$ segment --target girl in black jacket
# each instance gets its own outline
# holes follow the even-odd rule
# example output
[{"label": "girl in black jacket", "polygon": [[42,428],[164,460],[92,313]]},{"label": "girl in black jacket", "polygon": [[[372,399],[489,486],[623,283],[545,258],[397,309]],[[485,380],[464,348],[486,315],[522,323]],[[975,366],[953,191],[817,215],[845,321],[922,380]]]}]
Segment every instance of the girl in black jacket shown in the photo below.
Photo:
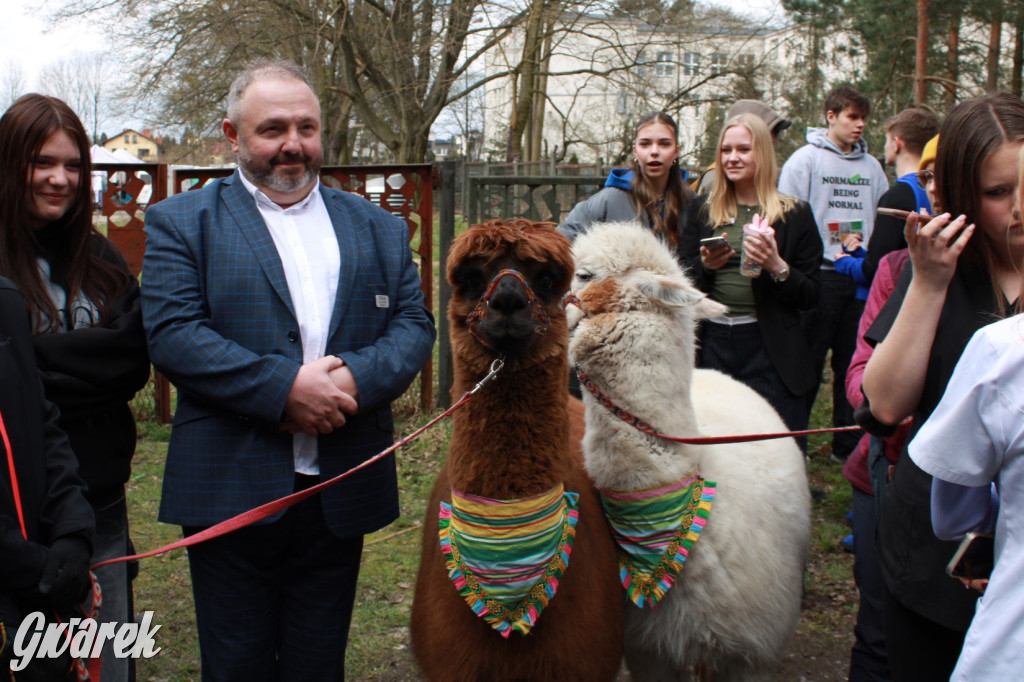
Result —
[{"label": "girl in black jacket", "polygon": [[[30,612],[43,612],[50,621],[54,613],[71,614],[89,586],[89,563],[94,531],[93,511],[84,497],[84,485],[76,473],[77,465],[65,434],[57,426],[58,413],[53,404],[45,400],[34,357],[28,321],[21,295],[11,281],[0,277],[0,670],[7,670],[18,625]],[[55,674],[57,679],[66,671],[71,660],[57,661],[33,661],[36,675]]]},{"label": "girl in black jacket", "polygon": [[[117,248],[93,228],[92,217],[90,148],[86,132],[74,112],[61,100],[31,93],[18,99],[0,119],[0,273],[13,280],[24,296],[37,362],[42,372],[46,395],[60,409],[60,427],[67,433],[98,522],[93,562],[127,554],[130,545],[124,491],[136,442],[135,423],[127,402],[148,382],[150,368],[141,321],[138,283]],[[104,595],[101,621],[124,622],[132,620],[130,586],[126,564],[115,564],[96,571]],[[128,660],[103,655],[103,681],[128,679]]]},{"label": "girl in black jacket", "polygon": [[[812,212],[806,203],[776,191],[778,166],[771,137],[763,120],[750,113],[727,120],[719,137],[715,186],[710,194],[699,197],[680,241],[680,252],[685,265],[701,289],[730,308],[728,316],[704,321],[697,366],[719,370],[754,388],[773,405],[791,431],[807,428],[807,394],[816,387],[816,378],[807,360],[810,351],[799,323],[799,311],[817,304],[822,244]],[[743,226],[756,216],[770,224],[772,231],[744,237]],[[759,268],[759,274],[741,272],[740,263],[744,251]],[[707,237],[722,237],[718,245],[700,243]],[[805,438],[799,441],[805,450]]]}]

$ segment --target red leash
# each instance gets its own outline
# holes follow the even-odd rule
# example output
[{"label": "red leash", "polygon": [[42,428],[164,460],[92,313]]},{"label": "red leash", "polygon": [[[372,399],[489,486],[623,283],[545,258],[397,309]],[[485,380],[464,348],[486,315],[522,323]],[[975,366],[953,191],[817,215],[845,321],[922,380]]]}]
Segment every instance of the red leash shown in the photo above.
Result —
[{"label": "red leash", "polygon": [[503,361],[495,360],[491,365],[489,373],[471,390],[464,393],[458,401],[445,411],[393,445],[345,472],[312,487],[270,502],[221,522],[195,534],[154,550],[138,554],[110,559],[93,565],[93,569],[106,565],[156,556],[172,550],[197,544],[259,521],[286,509],[320,492],[330,486],[378,461],[409,442],[441,420],[447,417],[471,399],[473,395],[493,379],[503,366]]},{"label": "red leash", "polygon": [[25,522],[23,509],[17,475],[13,458],[13,454],[2,413],[0,413],[0,434],[6,453],[7,460],[13,495],[15,507],[23,537],[27,542],[27,527]]},{"label": "red leash", "polygon": [[862,427],[858,425],[851,426],[760,434],[749,434],[729,436],[699,437],[676,437],[663,434],[646,422],[618,406],[604,393],[595,384],[578,366],[576,370],[580,383],[587,388],[599,403],[620,419],[641,431],[662,439],[685,444],[718,444],[747,442],[828,433],[859,431]]},{"label": "red leash", "polygon": [[[28,541],[27,531],[18,479],[13,456],[13,452],[3,416],[0,412],[0,438],[5,449],[15,507],[23,538]],[[101,669],[101,656],[85,660],[78,658],[74,659],[70,672],[74,669],[77,680],[99,682]],[[101,589],[94,576],[90,571],[90,596],[88,609],[83,609],[81,604],[77,607],[82,615],[87,618],[96,618],[101,602]],[[63,623],[59,615],[54,614],[57,623]],[[65,630],[65,638],[71,641],[71,635]]]}]

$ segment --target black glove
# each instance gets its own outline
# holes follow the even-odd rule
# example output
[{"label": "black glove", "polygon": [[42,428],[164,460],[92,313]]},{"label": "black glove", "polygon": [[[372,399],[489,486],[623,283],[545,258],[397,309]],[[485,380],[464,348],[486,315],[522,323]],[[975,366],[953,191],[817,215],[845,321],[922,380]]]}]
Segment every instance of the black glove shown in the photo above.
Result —
[{"label": "black glove", "polygon": [[66,613],[83,600],[90,583],[89,570],[90,552],[88,544],[84,539],[72,536],[65,536],[55,540],[49,550],[49,554],[38,587],[40,593],[47,596],[52,606],[59,612]]},{"label": "black glove", "polygon": [[866,432],[871,435],[881,438],[887,438],[895,434],[901,424],[889,425],[881,422],[871,413],[870,403],[863,391],[863,386],[860,393],[865,397],[862,405],[854,410],[854,420]]}]

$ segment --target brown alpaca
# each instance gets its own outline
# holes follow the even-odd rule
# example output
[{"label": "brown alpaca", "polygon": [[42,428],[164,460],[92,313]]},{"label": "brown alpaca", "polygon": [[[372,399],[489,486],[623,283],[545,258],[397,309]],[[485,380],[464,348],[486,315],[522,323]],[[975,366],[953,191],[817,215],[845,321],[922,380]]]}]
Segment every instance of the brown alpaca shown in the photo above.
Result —
[{"label": "brown alpaca", "polygon": [[[421,560],[412,610],[411,633],[414,653],[425,678],[438,681],[549,680],[613,680],[620,667],[624,597],[617,578],[617,554],[594,487],[583,470],[579,439],[582,434],[582,410],[574,404],[575,425],[570,436],[570,407],[567,386],[567,326],[561,300],[574,274],[570,243],[548,224],[518,219],[473,226],[453,243],[446,270],[454,295],[449,309],[454,363],[454,397],[458,397],[482,380],[495,358],[504,358],[504,366],[494,379],[453,415],[453,432],[447,461],[439,474],[425,515]],[[440,502],[451,502],[451,490],[497,500],[525,499],[548,491],[559,484],[579,495],[579,517],[570,561],[556,592],[527,636],[514,631],[506,638],[475,614],[450,580],[438,536]],[[493,287],[484,317],[471,325],[467,320],[495,277],[501,270],[517,270],[535,294],[535,303],[517,277],[503,276]]]}]

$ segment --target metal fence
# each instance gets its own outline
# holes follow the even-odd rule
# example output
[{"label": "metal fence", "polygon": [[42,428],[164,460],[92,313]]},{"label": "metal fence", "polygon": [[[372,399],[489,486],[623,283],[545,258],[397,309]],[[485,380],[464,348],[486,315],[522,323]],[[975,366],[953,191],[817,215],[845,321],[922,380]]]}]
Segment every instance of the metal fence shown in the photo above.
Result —
[{"label": "metal fence", "polygon": [[[455,163],[423,164],[324,167],[320,172],[325,185],[359,194],[406,221],[411,245],[417,257],[422,289],[427,303],[433,310],[435,273],[434,264],[438,260],[438,330],[439,348],[436,393],[433,362],[428,360],[420,375],[420,407],[425,410],[450,405],[453,376],[447,309],[452,294],[445,278],[446,255],[455,236],[456,192],[460,174]],[[171,168],[164,164],[95,164],[95,170],[107,173],[107,184],[101,195],[100,211],[107,220],[109,237],[120,247],[135,275],[141,271],[145,246],[143,227],[145,207],[176,193],[198,189],[211,180],[232,174],[233,168]],[[574,205],[598,191],[604,185],[605,175],[555,176],[493,175],[462,178],[467,184],[465,206],[462,212],[470,224],[497,218],[523,217],[537,221],[561,222]],[[157,374],[157,413],[161,419],[170,420],[169,384]],[[435,252],[435,220],[438,238]]]},{"label": "metal fence", "polygon": [[[405,164],[400,165],[350,166],[328,166],[321,169],[321,178],[326,185],[363,196],[404,220],[408,224],[410,244],[417,256],[422,290],[428,306],[433,308],[434,293],[434,192],[438,187],[438,170],[429,164]],[[213,179],[232,174],[233,168],[170,168],[165,164],[95,164],[93,170],[106,173],[105,187],[100,196],[99,211],[107,222],[108,236],[121,250],[135,276],[141,272],[145,248],[144,225],[144,209],[176,193],[200,188]],[[434,407],[433,360],[428,360],[420,373],[420,405],[424,410]],[[157,374],[157,417],[165,421],[170,421],[169,384]]]}]

